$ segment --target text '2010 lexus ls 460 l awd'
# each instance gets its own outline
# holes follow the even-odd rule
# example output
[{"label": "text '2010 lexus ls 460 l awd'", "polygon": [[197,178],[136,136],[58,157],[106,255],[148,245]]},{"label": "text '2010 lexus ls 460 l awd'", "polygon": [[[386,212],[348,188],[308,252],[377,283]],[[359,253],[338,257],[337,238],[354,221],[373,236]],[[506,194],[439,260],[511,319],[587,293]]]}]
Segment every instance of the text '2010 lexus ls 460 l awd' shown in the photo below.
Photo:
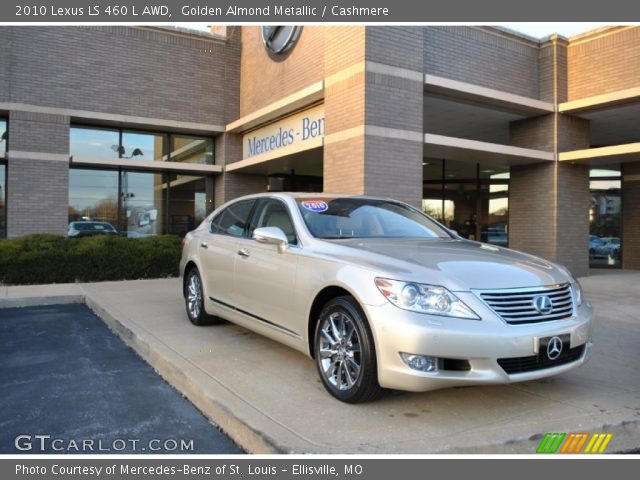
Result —
[{"label": "text '2010 lexus ls 460 l awd'", "polygon": [[524,253],[464,239],[411,206],[390,199],[340,195],[297,193],[267,193],[243,197],[221,206],[185,237],[180,268],[188,317],[193,324],[204,326],[224,318],[312,356],[327,392],[342,401],[354,403],[375,399],[384,388],[423,391],[458,385],[495,384],[530,380],[558,374],[585,363],[591,351],[592,307],[583,297],[579,282],[562,266]]}]

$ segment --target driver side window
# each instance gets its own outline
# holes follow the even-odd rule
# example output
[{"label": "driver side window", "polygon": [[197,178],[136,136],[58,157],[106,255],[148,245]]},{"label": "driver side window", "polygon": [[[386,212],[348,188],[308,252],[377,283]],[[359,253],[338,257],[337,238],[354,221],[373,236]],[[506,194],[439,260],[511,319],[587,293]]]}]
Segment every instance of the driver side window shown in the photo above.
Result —
[{"label": "driver side window", "polygon": [[251,239],[254,229],[265,227],[278,227],[284,232],[290,245],[297,245],[298,243],[296,232],[286,206],[282,201],[275,199],[261,199],[255,210],[250,223],[248,234]]},{"label": "driver side window", "polygon": [[247,200],[238,202],[231,205],[224,210],[213,219],[210,228],[210,233],[228,235],[238,237],[243,236],[247,225],[247,220],[254,202],[254,200]]}]

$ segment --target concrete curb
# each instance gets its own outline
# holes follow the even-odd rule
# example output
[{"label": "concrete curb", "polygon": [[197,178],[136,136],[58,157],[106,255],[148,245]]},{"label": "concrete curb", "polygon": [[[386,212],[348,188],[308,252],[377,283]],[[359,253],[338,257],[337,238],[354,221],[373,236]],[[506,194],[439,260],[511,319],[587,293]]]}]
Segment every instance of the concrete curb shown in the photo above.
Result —
[{"label": "concrete curb", "polygon": [[[166,381],[188,399],[206,416],[211,420],[238,445],[249,453],[264,454],[272,454],[287,453],[287,449],[279,446],[275,440],[265,433],[252,428],[248,422],[230,411],[229,406],[234,399],[224,388],[218,388],[213,393],[204,389],[202,374],[193,364],[163,345],[142,329],[136,329],[124,324],[115,314],[89,296],[86,296],[86,305],[114,331],[126,344],[140,355]],[[211,387],[211,381],[206,382]]]},{"label": "concrete curb", "polygon": [[59,305],[66,304],[71,304],[86,303],[84,294],[78,294],[76,295],[42,296],[14,298],[0,298],[0,309],[9,308],[19,308],[37,306]]}]

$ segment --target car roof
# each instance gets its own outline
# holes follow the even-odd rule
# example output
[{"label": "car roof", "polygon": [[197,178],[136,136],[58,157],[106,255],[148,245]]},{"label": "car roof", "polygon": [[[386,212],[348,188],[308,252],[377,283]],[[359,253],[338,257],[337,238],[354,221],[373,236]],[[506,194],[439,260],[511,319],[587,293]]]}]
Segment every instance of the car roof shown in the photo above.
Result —
[{"label": "car roof", "polygon": [[71,224],[69,225],[107,225],[113,227],[111,223],[103,221],[74,221],[69,223]]},{"label": "car roof", "polygon": [[80,221],[74,221],[70,223],[81,224],[87,224],[94,223],[103,224],[107,224],[110,222],[100,221],[93,221],[84,220]]},{"label": "car roof", "polygon": [[243,198],[256,198],[267,197],[288,198],[299,199],[297,198],[311,199],[318,198],[316,199],[339,198],[358,198],[367,199],[388,200],[397,201],[390,198],[379,196],[361,195],[340,193],[322,192],[262,192],[259,193],[248,195],[234,199],[234,201]]}]

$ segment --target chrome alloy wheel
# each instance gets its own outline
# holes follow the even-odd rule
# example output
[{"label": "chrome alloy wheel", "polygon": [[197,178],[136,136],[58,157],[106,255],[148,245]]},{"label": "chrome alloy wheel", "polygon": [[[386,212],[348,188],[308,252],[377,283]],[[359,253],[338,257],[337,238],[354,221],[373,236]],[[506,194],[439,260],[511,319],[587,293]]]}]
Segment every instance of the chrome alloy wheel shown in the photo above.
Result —
[{"label": "chrome alloy wheel", "polygon": [[322,321],[321,330],[321,336],[319,344],[320,363],[322,372],[328,382],[339,390],[344,391],[351,389],[356,384],[361,373],[361,343],[358,331],[352,319],[346,314],[342,312],[333,312],[325,317]]},{"label": "chrome alloy wheel", "polygon": [[202,310],[202,294],[201,281],[199,275],[193,272],[190,276],[187,287],[187,309],[189,314],[192,319],[196,319],[199,317]]}]

